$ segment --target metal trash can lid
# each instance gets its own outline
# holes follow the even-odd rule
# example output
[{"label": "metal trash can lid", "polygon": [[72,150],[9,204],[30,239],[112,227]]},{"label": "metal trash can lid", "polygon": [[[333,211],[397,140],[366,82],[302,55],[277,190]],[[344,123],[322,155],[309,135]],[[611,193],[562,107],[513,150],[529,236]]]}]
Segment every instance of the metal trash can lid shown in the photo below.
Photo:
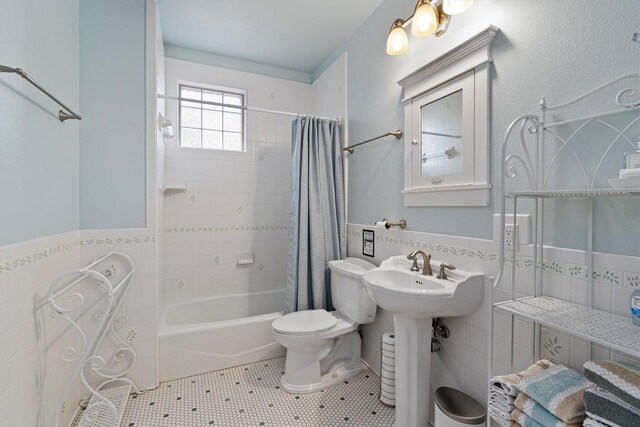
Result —
[{"label": "metal trash can lid", "polygon": [[486,419],[486,412],[483,406],[476,400],[464,393],[456,389],[448,387],[439,387],[435,393],[435,402],[439,409],[449,417],[454,420],[464,424],[475,425],[482,424]]}]

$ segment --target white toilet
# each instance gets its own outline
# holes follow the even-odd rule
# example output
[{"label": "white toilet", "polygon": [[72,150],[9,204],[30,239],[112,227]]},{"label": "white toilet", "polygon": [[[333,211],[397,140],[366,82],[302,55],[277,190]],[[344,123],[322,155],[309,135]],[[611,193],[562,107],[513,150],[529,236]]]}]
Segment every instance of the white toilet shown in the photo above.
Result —
[{"label": "white toilet", "polygon": [[361,371],[360,351],[361,339],[357,329],[359,324],[374,322],[377,306],[369,296],[361,280],[366,271],[377,266],[366,261],[355,258],[348,258],[344,260],[330,261],[332,302],[337,311],[329,312],[322,309],[301,311],[287,314],[275,320],[272,324],[273,335],[278,342],[287,349],[285,372],[281,380],[282,387],[285,391],[296,394],[317,392],[356,375]]}]

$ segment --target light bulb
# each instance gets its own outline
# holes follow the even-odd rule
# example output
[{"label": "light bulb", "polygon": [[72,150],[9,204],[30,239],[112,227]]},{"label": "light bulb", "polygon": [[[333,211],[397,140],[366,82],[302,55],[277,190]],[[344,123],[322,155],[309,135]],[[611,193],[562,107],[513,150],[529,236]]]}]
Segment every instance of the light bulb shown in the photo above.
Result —
[{"label": "light bulb", "polygon": [[388,37],[387,42],[386,50],[388,55],[402,55],[408,51],[408,38],[406,33],[402,26],[404,22],[402,20],[398,20],[394,22],[394,23]]},{"label": "light bulb", "polygon": [[473,3],[473,0],[444,0],[442,5],[444,13],[448,15],[454,15],[462,13],[469,9]]},{"label": "light bulb", "polygon": [[427,1],[419,4],[414,13],[412,23],[411,31],[413,36],[420,37],[428,36],[434,33],[438,26],[437,9],[430,3]]}]

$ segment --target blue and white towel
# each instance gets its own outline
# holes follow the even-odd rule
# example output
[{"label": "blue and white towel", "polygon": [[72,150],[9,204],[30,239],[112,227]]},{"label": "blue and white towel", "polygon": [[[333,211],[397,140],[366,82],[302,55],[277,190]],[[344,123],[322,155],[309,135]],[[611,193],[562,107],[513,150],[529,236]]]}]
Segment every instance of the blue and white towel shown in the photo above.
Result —
[{"label": "blue and white towel", "polygon": [[534,375],[550,367],[555,365],[549,361],[544,359],[537,362],[522,372],[492,377],[490,381],[490,388],[501,394],[513,397],[514,399],[521,391],[518,386],[519,382],[523,379]]},{"label": "blue and white towel", "polygon": [[523,427],[545,427],[539,423],[529,416],[523,412],[516,408],[511,414],[511,419],[519,425]]},{"label": "blue and white towel", "polygon": [[511,412],[515,409],[514,402],[516,397],[520,392],[518,384],[522,379],[536,374],[554,365],[553,363],[547,360],[540,360],[522,372],[498,376],[491,378],[490,382],[489,392],[488,411],[492,418],[504,427],[511,427]]},{"label": "blue and white towel", "polygon": [[586,413],[584,406],[583,397],[585,391],[595,386],[582,375],[561,365],[555,365],[532,376],[522,379],[518,384],[518,388],[543,407],[566,424],[579,424],[584,420]]},{"label": "blue and white towel", "polygon": [[567,424],[558,418],[534,400],[532,399],[524,393],[520,393],[516,399],[515,403],[515,407],[525,414],[532,418],[534,420],[546,427],[578,427],[583,426],[581,422],[574,424]]}]

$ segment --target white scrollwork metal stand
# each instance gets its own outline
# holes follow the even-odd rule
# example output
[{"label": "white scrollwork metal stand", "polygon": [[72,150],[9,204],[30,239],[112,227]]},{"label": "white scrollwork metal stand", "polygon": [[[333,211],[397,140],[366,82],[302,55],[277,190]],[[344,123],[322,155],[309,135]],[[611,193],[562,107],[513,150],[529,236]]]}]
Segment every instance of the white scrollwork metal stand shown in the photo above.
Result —
[{"label": "white scrollwork metal stand", "polygon": [[[136,360],[136,350],[119,336],[115,329],[116,325],[122,322],[117,315],[136,268],[132,258],[122,252],[111,252],[94,260],[83,268],[67,272],[59,276],[52,281],[46,301],[58,315],[67,321],[72,328],[76,330],[80,338],[80,347],[66,347],[60,356],[64,362],[76,362],[77,366],[73,376],[60,398],[53,415],[55,421],[74,381],[79,376],[83,385],[91,394],[91,398],[80,402],[86,408],[79,426],[114,427],[120,423],[128,397],[132,390],[137,394],[143,393],[146,389],[137,387],[135,383],[125,376],[131,371]],[[98,322],[97,331],[90,337],[80,325],[81,321],[73,316],[84,306],[86,298],[77,288],[79,284],[88,282],[97,290],[102,300],[102,307],[92,318]],[[118,347],[109,360],[97,354],[99,347],[108,333],[116,343]],[[113,361],[114,371],[109,373],[105,369],[108,363]],[[118,277],[116,264],[124,270]],[[101,382],[94,386],[90,378]],[[116,278],[118,283],[111,283]],[[106,267],[107,262],[112,265]]]},{"label": "white scrollwork metal stand", "polygon": [[[610,123],[605,118],[640,110],[640,74],[629,74],[615,79],[569,101],[549,107],[545,98],[541,98],[539,115],[523,115],[514,120],[506,131],[501,150],[501,186],[500,213],[502,221],[500,245],[500,268],[493,287],[497,287],[503,277],[505,258],[504,238],[506,219],[506,209],[509,198],[513,203],[513,223],[515,232],[517,198],[533,198],[535,218],[533,233],[535,237],[542,232],[543,200],[547,198],[570,197],[587,197],[590,202],[592,197],[605,196],[636,195],[637,191],[629,191],[606,188],[597,188],[597,179],[602,171],[602,166],[616,144],[625,144],[631,151],[636,149],[637,141],[632,141],[625,132],[640,121],[640,114],[633,116],[627,124],[623,126]],[[548,119],[548,113],[572,106],[583,101],[588,101],[590,97],[601,95],[621,82],[638,85],[639,89],[621,88],[615,95],[612,108],[592,114],[554,122]],[[602,152],[593,171],[588,172],[581,154],[574,149],[575,144],[579,144],[579,133],[589,124],[601,126],[613,132],[615,136]],[[551,173],[569,165],[559,165],[562,152],[569,153],[584,182],[579,189],[549,189]],[[518,179],[520,170],[524,170],[527,186],[523,191],[508,191],[506,181]],[[549,162],[546,156],[545,136],[550,136],[559,143]],[[558,129],[572,124],[576,128],[566,137],[562,136]],[[510,148],[516,132],[518,137],[515,146],[519,148],[519,152],[513,153],[515,147]],[[535,251],[534,257],[543,255]]]},{"label": "white scrollwork metal stand", "polygon": [[[542,97],[539,115],[524,115],[514,120],[506,131],[501,150],[501,174],[499,270],[494,281],[494,288],[507,281],[512,300],[494,303],[489,325],[494,336],[494,313],[498,311],[511,315],[511,338],[510,371],[514,372],[514,317],[520,317],[535,324],[532,347],[534,360],[540,358],[540,326],[544,325],[587,341],[605,346],[613,350],[640,357],[640,328],[632,325],[630,319],[592,308],[593,254],[593,198],[640,196],[640,189],[616,189],[607,187],[603,171],[606,162],[617,162],[622,167],[621,157],[612,158],[615,145],[620,144],[631,151],[635,150],[640,126],[640,73],[622,76],[566,102],[552,106]],[[587,290],[587,300],[585,306],[542,295],[544,260],[544,217],[545,199],[584,198],[587,202],[587,217],[585,258]],[[513,241],[517,242],[517,207],[520,199],[532,200],[532,273],[534,295],[517,298],[515,291],[517,258],[517,244],[505,255],[505,225],[513,225]],[[612,134],[611,140],[598,138],[600,146],[584,132],[605,129]],[[488,370],[493,375],[493,341],[489,346]],[[562,176],[565,183],[552,183],[552,177]],[[565,173],[573,167],[578,173],[573,175]],[[589,111],[588,115],[576,114],[576,110]],[[566,114],[569,118],[554,120],[561,114]],[[507,203],[512,203],[511,212],[507,214]],[[505,273],[505,265],[511,266],[510,274]],[[508,190],[508,182],[519,189]],[[584,141],[591,142],[585,151]],[[512,215],[513,221],[507,219],[507,215]],[[588,346],[589,359],[592,346]],[[635,140],[629,136],[633,131]]]}]

